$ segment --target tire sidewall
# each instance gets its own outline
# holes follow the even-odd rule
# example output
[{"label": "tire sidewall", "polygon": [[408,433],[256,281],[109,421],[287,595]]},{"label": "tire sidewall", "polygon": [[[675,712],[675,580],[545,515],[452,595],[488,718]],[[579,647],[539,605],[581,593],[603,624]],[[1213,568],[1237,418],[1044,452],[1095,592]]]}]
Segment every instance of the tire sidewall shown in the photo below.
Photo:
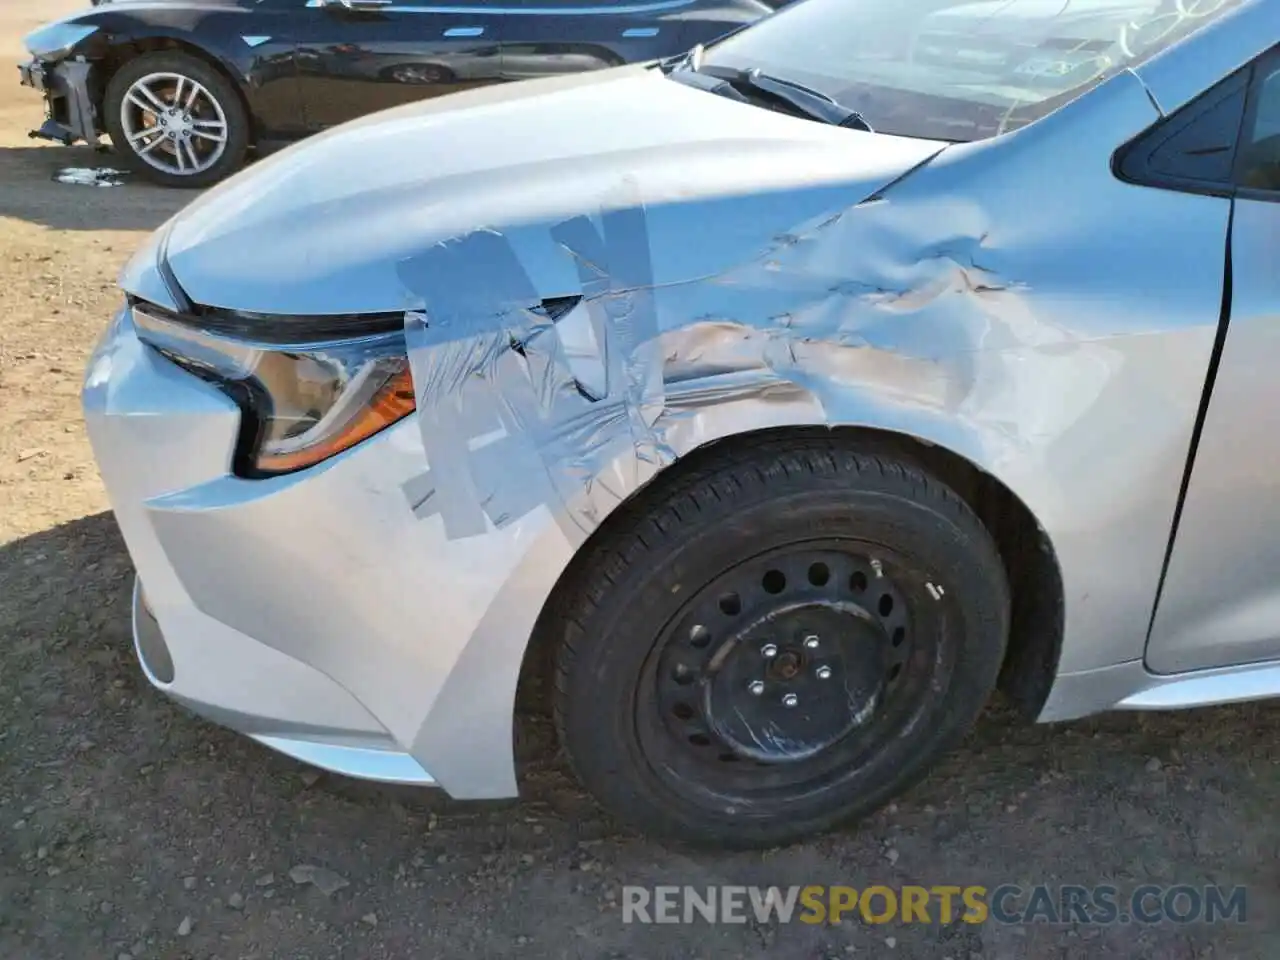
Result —
[{"label": "tire sidewall", "polygon": [[[207,187],[229,176],[243,165],[250,141],[249,118],[239,94],[232,82],[215,67],[195,56],[179,52],[157,52],[143,55],[127,63],[112,77],[103,100],[104,121],[107,132],[118,154],[129,168],[144,178],[166,187],[196,189]],[[151,166],[135,152],[124,133],[120,116],[121,104],[128,90],[139,79],[149,74],[162,72],[180,74],[198,82],[217,98],[227,119],[227,146],[221,159],[210,169],[193,176],[179,176],[165,173]]]},{"label": "tire sidewall", "polygon": [[[643,812],[645,820],[682,839],[733,846],[785,841],[876,808],[922,775],[931,760],[963,736],[986,702],[1003,659],[1008,603],[1002,580],[993,585],[985,572],[1000,561],[994,550],[929,506],[904,498],[899,491],[849,488],[845,483],[819,483],[799,492],[772,489],[752,501],[735,503],[727,515],[703,519],[689,534],[665,543],[643,570],[627,569],[615,584],[607,605],[584,627],[584,634],[609,641],[581,644],[565,702],[568,706],[563,732],[570,755],[594,757],[594,770],[578,772],[607,807]],[[665,784],[649,765],[636,734],[635,697],[653,694],[637,687],[661,629],[697,589],[743,558],[746,545],[753,556],[789,537],[794,540],[848,537],[883,545],[910,558],[929,579],[944,589],[938,609],[947,659],[938,694],[924,722],[917,724],[863,767],[785,805],[785,822],[779,825],[780,804],[752,810],[696,804]],[[580,708],[587,703],[606,707],[606,717]],[[698,823],[700,836],[690,836],[690,825]],[[975,553],[988,562],[975,564]]]}]

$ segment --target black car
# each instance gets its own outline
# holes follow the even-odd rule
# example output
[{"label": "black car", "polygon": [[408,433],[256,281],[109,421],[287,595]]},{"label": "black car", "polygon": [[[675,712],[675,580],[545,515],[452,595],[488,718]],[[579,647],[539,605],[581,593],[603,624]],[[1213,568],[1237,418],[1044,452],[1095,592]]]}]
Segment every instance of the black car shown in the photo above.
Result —
[{"label": "black car", "polygon": [[261,152],[368,113],[423,98],[499,82],[591,70],[670,57],[760,19],[788,0],[125,0],[123,0],[94,0],[93,8],[42,27],[25,38],[32,60],[20,67],[22,82],[45,93],[49,119],[32,135],[68,144],[108,135],[125,162],[154,181],[169,186],[205,187],[237,170],[251,150]]}]

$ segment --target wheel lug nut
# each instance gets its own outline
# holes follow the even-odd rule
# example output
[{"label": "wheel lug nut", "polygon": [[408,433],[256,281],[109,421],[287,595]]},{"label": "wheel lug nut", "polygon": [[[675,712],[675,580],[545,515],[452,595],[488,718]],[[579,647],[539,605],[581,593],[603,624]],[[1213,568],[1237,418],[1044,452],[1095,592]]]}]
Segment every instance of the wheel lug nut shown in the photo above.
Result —
[{"label": "wheel lug nut", "polygon": [[748,689],[750,693],[757,696],[761,695],[764,691],[765,686],[763,682],[759,680],[748,683]]},{"label": "wheel lug nut", "polygon": [[767,643],[761,647],[761,654],[766,658],[772,658],[776,656],[778,652],[778,649],[776,645],[772,643]]},{"label": "wheel lug nut", "polygon": [[807,649],[816,649],[819,645],[819,637],[816,635],[809,635],[805,637],[804,644]]},{"label": "wheel lug nut", "polygon": [[782,701],[783,705],[789,708],[794,707],[798,704],[798,696],[794,693],[788,693],[783,696]]},{"label": "wheel lug nut", "polygon": [[832,674],[832,670],[829,666],[823,665],[818,668],[816,672],[817,677],[824,680],[830,678]]}]

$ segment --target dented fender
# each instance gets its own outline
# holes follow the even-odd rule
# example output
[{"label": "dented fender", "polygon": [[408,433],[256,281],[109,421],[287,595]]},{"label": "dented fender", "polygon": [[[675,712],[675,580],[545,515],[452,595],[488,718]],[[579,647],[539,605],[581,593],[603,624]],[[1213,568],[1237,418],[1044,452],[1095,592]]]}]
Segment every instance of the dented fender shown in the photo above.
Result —
[{"label": "dented fender", "polygon": [[[855,426],[902,434],[947,449],[999,480],[1027,505],[1058,560],[1065,593],[1064,672],[1140,657],[1218,320],[1228,201],[1131,187],[1111,176],[1111,151],[1160,117],[1139,79],[1123,73],[1040,123],[992,141],[948,148],[868,196],[809,186],[727,198],[646,200],[645,172],[624,174],[579,216],[460,232],[400,261],[398,272],[408,302],[405,330],[429,472],[406,485],[405,494],[422,522],[440,523],[453,540],[524,522],[520,565],[447,678],[414,749],[444,780],[482,780],[475,764],[447,742],[466,715],[467,752],[510,754],[511,706],[528,631],[511,631],[498,611],[533,592],[545,599],[576,551],[617,506],[688,453],[711,442],[773,426]],[[735,217],[755,224],[757,242],[706,249],[706,239]],[[494,796],[515,785],[490,781]]]}]

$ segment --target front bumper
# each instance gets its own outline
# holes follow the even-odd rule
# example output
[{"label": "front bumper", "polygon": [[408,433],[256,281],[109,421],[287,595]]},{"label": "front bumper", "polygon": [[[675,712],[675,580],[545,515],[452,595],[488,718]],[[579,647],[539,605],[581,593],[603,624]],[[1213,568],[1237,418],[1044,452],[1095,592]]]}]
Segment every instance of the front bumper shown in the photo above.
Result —
[{"label": "front bumper", "polygon": [[[347,710],[357,722],[357,728],[327,734],[307,726],[306,717],[296,713],[282,722],[279,716],[265,717],[240,712],[220,694],[201,700],[172,691],[176,673],[168,641],[147,601],[141,580],[135,580],[132,620],[136,656],[145,676],[153,684],[196,713],[228,727],[244,732],[264,745],[309,764],[344,775],[382,782],[429,786],[435,781],[410,755],[396,748],[379,732],[371,736],[366,718],[352,711],[346,694],[309,677],[301,682],[308,692],[323,698],[328,710]],[[297,689],[300,679],[275,664],[262,663],[261,651],[250,648],[249,655],[219,668],[221,681],[243,690],[261,676],[276,677]],[[277,709],[274,714],[289,712]]]},{"label": "front bumper", "polygon": [[230,472],[242,414],[219,389],[178,368],[140,340],[127,309],[117,316],[91,360],[82,397],[90,438],[124,539],[146,591],[135,596],[135,643],[144,671],[153,684],[194,711],[305,761],[353,777],[439,785],[456,797],[491,798],[516,795],[512,743],[514,698],[524,646],[566,554],[549,555],[537,545],[562,539],[551,517],[534,517],[480,537],[448,541],[438,517],[419,519],[405,490],[426,473],[427,463],[414,416],[310,471],[262,480],[244,480]]},{"label": "front bumper", "polygon": [[90,63],[78,60],[70,60],[49,64],[34,60],[18,66],[21,85],[43,92],[46,102],[46,120],[39,129],[30,132],[32,138],[46,139],[69,145],[77,141],[96,142],[100,134],[100,128],[90,89],[93,68]]}]

